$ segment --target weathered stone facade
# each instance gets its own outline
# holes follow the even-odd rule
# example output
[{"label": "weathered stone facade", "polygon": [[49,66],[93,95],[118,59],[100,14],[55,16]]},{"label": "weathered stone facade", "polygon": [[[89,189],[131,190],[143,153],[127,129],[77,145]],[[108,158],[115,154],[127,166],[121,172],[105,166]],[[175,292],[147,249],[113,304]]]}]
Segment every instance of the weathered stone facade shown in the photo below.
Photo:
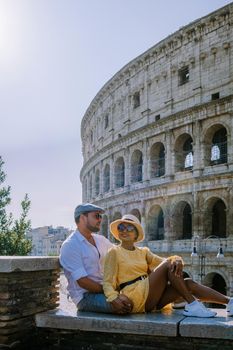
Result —
[{"label": "weathered stone facade", "polygon": [[[175,253],[182,255],[186,263],[185,271],[197,280],[204,278],[204,283],[209,284],[233,296],[233,117],[233,5],[232,3],[180,29],[126,65],[106,83],[93,100],[83,118],[81,128],[84,163],[80,176],[83,186],[83,201],[93,202],[106,208],[106,214],[103,219],[102,233],[108,236],[108,223],[124,214],[130,212],[139,217],[146,232],[145,243],[154,251],[165,255]],[[202,248],[202,261],[191,261],[190,254],[195,240],[198,244],[197,249]],[[223,248],[225,259],[216,260],[216,254],[220,244]]]}]

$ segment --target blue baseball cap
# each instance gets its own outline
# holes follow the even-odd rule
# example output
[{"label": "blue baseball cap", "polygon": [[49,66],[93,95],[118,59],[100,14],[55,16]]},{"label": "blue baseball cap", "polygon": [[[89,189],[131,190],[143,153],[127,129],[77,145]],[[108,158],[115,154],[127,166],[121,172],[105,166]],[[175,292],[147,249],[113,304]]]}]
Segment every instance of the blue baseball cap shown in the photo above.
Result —
[{"label": "blue baseball cap", "polygon": [[85,203],[80,205],[79,204],[76,208],[75,207],[74,216],[75,221],[80,215],[85,213],[98,211],[99,212],[104,213],[105,211],[104,209],[100,207],[90,203]]}]

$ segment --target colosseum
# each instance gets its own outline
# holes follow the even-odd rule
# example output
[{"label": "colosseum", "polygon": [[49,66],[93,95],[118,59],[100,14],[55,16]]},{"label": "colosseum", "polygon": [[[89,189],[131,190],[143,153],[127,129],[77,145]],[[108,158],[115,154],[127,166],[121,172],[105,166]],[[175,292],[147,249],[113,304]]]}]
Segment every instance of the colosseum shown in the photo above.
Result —
[{"label": "colosseum", "polygon": [[233,29],[233,3],[216,11],[183,27],[128,63],[106,83],[93,99],[82,120],[81,131],[84,163],[80,174],[83,190],[83,200],[98,204],[106,209],[102,224],[102,234],[109,236],[108,226],[110,222],[129,212],[137,216],[145,229],[145,240],[143,244],[149,246],[152,251],[161,255],[180,254],[185,262],[185,274],[228,295],[233,295]]}]

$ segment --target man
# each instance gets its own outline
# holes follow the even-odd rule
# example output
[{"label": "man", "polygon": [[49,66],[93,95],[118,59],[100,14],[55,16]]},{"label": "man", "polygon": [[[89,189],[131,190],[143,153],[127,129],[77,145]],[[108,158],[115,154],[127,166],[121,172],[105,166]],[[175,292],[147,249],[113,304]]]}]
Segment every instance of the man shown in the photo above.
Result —
[{"label": "man", "polygon": [[102,283],[103,279],[103,260],[108,250],[112,245],[109,240],[102,236],[94,233],[99,231],[104,210],[100,207],[89,203],[85,203],[77,206],[74,213],[75,222],[77,226],[77,230],[70,235],[62,244],[60,255],[60,262],[64,270],[64,273],[68,281],[67,289],[72,300],[77,306],[79,311],[88,311],[108,313],[116,312],[121,313],[127,313],[131,311],[132,305],[131,301],[127,298],[119,299],[111,303],[108,303],[103,293]]}]

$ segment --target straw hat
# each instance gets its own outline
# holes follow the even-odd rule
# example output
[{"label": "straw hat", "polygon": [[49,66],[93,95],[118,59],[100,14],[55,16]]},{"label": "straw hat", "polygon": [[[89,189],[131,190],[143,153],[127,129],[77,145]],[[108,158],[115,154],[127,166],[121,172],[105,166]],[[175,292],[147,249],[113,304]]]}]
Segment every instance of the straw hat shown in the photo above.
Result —
[{"label": "straw hat", "polygon": [[110,230],[113,236],[118,240],[120,240],[119,238],[118,225],[121,223],[126,223],[135,226],[138,232],[138,236],[136,242],[142,241],[144,238],[144,232],[140,222],[137,217],[131,214],[126,214],[120,219],[118,219],[114,221],[110,224]]}]

